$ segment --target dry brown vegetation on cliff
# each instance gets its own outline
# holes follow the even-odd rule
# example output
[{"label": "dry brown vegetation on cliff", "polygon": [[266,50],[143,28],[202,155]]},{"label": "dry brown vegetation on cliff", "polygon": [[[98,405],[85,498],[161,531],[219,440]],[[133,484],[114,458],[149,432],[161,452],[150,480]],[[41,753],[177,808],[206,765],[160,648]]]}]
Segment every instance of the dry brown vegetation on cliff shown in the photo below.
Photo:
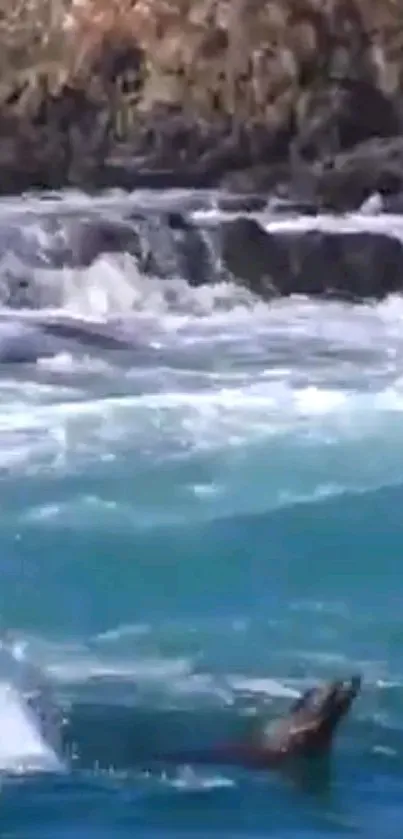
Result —
[{"label": "dry brown vegetation on cliff", "polygon": [[[0,0],[0,102],[5,102],[13,89],[23,86],[33,90],[40,80],[54,92],[66,83],[88,82],[94,71],[94,63],[100,50],[116,51],[132,42],[144,52],[141,102],[145,108],[157,101],[182,104],[202,115],[214,112],[236,114],[240,119],[255,116],[277,120],[279,111],[295,103],[303,89],[326,82],[334,75],[358,75],[365,62],[371,61],[378,85],[389,92],[401,85],[403,61],[403,3],[398,0],[237,0],[67,0]],[[121,65],[123,75],[131,68]],[[99,76],[103,75],[102,66],[98,64]]]},{"label": "dry brown vegetation on cliff", "polygon": [[[51,132],[65,135],[64,161],[71,157],[79,122],[82,139],[89,135],[96,124],[100,160],[107,146],[99,141],[102,133],[126,141],[138,135],[138,126],[150,112],[180,109],[189,123],[193,120],[206,125],[226,120],[236,127],[259,123],[267,134],[302,137],[301,146],[310,147],[311,155],[333,149],[328,128],[326,142],[311,140],[333,121],[340,133],[338,114],[349,109],[342,148],[355,141],[351,122],[365,120],[357,140],[374,135],[377,119],[387,135],[395,130],[387,108],[383,114],[382,96],[391,101],[403,87],[403,0],[12,0],[0,0],[0,121],[4,137],[10,122],[9,137],[38,135],[38,126],[53,126]],[[380,93],[379,103],[365,95],[346,106],[345,87],[358,84]]]}]

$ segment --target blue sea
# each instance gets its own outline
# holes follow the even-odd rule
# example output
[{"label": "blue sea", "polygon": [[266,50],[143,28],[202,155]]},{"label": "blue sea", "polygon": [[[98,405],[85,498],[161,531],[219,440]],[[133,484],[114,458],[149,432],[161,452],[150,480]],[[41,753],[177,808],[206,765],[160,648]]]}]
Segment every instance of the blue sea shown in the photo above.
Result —
[{"label": "blue sea", "polygon": [[[217,839],[271,839],[402,838],[403,822],[403,299],[395,296],[373,306],[292,298],[265,304],[229,281],[191,289],[182,277],[165,280],[142,277],[132,259],[119,255],[101,257],[90,268],[38,272],[37,282],[58,288],[57,306],[68,316],[113,321],[136,336],[136,349],[126,355],[69,346],[35,362],[1,365],[0,376],[0,619],[6,652],[0,662],[0,798],[2,839]],[[260,717],[271,719],[286,712],[292,700],[313,683],[361,672],[364,689],[335,737],[330,783],[324,788],[306,790],[278,774],[196,765],[144,768],[148,752],[174,748],[188,750],[243,736]],[[24,686],[37,677],[46,680],[58,720],[48,737],[24,702]],[[387,218],[329,220],[329,224],[389,228]],[[66,195],[63,201],[73,208],[92,199]],[[3,216],[21,210],[21,204],[3,202]],[[24,209],[36,213],[39,199],[25,199]]]}]

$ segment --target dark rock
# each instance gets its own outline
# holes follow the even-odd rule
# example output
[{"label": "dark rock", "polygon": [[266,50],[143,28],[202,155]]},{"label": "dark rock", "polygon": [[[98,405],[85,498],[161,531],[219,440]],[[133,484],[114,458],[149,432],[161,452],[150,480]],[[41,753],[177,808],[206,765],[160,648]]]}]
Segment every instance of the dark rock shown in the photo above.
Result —
[{"label": "dark rock", "polygon": [[167,212],[164,220],[168,227],[172,230],[181,231],[185,232],[193,230],[193,226],[185,216],[180,212],[176,210],[171,210]]},{"label": "dark rock", "polygon": [[208,243],[201,229],[195,225],[184,215],[177,211],[141,213],[137,211],[131,215],[131,222],[136,230],[141,246],[141,254],[137,257],[139,269],[144,273],[162,278],[185,278],[190,285],[197,286],[210,283],[212,275],[212,258]]},{"label": "dark rock", "polygon": [[301,212],[312,214],[319,211],[343,212],[357,210],[373,193],[379,193],[382,197],[385,208],[393,205],[392,195],[403,194],[403,135],[389,138],[374,138],[344,151],[317,161],[310,165],[294,157],[290,163],[273,166],[268,165],[256,167],[224,176],[220,184],[223,189],[270,194],[284,203],[301,207]]},{"label": "dark rock", "polygon": [[199,189],[207,188],[213,185],[213,180],[191,168],[180,166],[176,168],[154,168],[149,165],[150,161],[139,161],[135,158],[131,160],[119,160],[107,161],[97,173],[95,181],[97,187],[101,189],[118,188],[131,192],[136,189],[151,189],[155,190],[174,189]]},{"label": "dark rock", "polygon": [[104,35],[92,57],[90,68],[92,73],[108,85],[115,85],[119,80],[122,84],[122,92],[126,93],[139,91],[142,85],[145,59],[144,53],[128,31],[127,38],[115,37],[113,31]]},{"label": "dark rock", "polygon": [[318,91],[314,88],[305,95],[300,119],[297,119],[296,134],[291,144],[292,152],[306,159],[317,160],[350,148],[371,138],[389,138],[397,134],[401,127],[400,117],[393,101],[387,97],[368,80],[358,79],[343,79],[334,81]]},{"label": "dark rock", "polygon": [[384,213],[390,214],[394,214],[403,215],[403,192],[399,192],[395,194],[388,194],[379,196],[380,202],[380,211]]},{"label": "dark rock", "polygon": [[279,130],[275,130],[262,124],[252,123],[235,124],[229,121],[222,128],[217,137],[212,132],[208,138],[208,146],[197,162],[197,170],[213,179],[215,183],[226,173],[241,171],[258,166],[267,161],[273,166],[284,161],[288,154],[288,150],[292,137],[291,125],[286,125]]},{"label": "dark rock", "polygon": [[245,193],[264,194],[266,198],[269,194],[277,189],[279,185],[288,185],[291,177],[290,163],[286,161],[280,164],[263,164],[246,167],[245,169],[221,173],[218,183],[222,190],[230,192]]},{"label": "dark rock", "polygon": [[94,219],[82,221],[78,219],[71,222],[66,231],[67,243],[65,262],[71,267],[86,267],[90,265],[101,255],[107,253],[127,253],[138,259],[141,253],[141,247],[137,233],[131,224],[116,220]]},{"label": "dark rock", "polygon": [[118,334],[117,331],[108,325],[102,324],[92,324],[87,321],[79,321],[78,319],[56,318],[52,321],[48,318],[41,321],[39,317],[36,322],[44,336],[51,336],[58,339],[68,340],[77,342],[80,346],[97,349],[112,350],[124,350],[136,348],[136,340],[128,340],[127,336]]},{"label": "dark rock", "polygon": [[273,196],[268,205],[269,212],[274,214],[288,217],[292,215],[295,216],[303,215],[316,216],[318,213],[318,206],[312,201],[289,197],[290,198],[282,198],[275,196]]},{"label": "dark rock", "polygon": [[193,286],[199,286],[211,282],[213,270],[211,253],[203,234],[202,230],[194,225],[187,219],[179,213],[169,213],[169,225],[174,234],[175,245],[177,250],[180,276],[184,277]]},{"label": "dark rock", "polygon": [[360,144],[349,151],[337,155],[313,166],[311,173],[312,189],[316,196],[319,205],[327,209],[342,211],[358,209],[366,199],[376,192],[384,196],[389,196],[403,191],[403,137],[399,136],[388,139],[376,139]]},{"label": "dark rock", "polygon": [[264,195],[249,194],[242,195],[222,194],[218,194],[216,204],[219,210],[230,213],[245,212],[263,212],[267,207],[267,197]]},{"label": "dark rock", "polygon": [[0,363],[31,363],[36,361],[40,358],[50,357],[66,349],[100,352],[105,351],[137,351],[140,346],[139,341],[119,332],[119,325],[110,325],[70,319],[66,317],[43,318],[39,315],[36,319],[32,318],[27,323],[22,320],[15,320],[11,317],[0,317]]},{"label": "dark rock", "polygon": [[266,298],[274,297],[277,293],[276,278],[281,271],[282,256],[278,251],[275,239],[267,235],[264,229],[254,220],[243,217],[221,224],[221,239],[222,257],[224,264],[234,278],[241,281],[254,292]]},{"label": "dark rock", "polygon": [[334,296],[342,299],[359,300],[370,298],[381,299],[387,294],[403,289],[403,247],[399,240],[391,236],[366,232],[328,232],[317,230],[295,231],[268,233],[253,220],[242,218],[222,224],[222,254],[225,265],[235,279],[240,281],[257,294],[267,299],[277,295],[296,294],[318,296]]},{"label": "dark rock", "polygon": [[31,104],[24,100],[24,87],[15,89],[12,98],[0,104],[0,195],[35,189],[59,189],[66,186],[79,184],[82,188],[94,181],[110,149],[112,116],[105,99],[88,91],[65,84],[56,94],[50,94],[43,79],[43,90],[39,89]]}]

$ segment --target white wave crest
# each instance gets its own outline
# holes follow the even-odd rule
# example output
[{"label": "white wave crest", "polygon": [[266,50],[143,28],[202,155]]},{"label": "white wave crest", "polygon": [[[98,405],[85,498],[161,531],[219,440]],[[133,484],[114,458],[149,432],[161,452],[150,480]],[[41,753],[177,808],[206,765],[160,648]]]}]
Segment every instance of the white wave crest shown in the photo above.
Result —
[{"label": "white wave crest", "polygon": [[[36,474],[41,480],[40,490],[18,511],[17,522],[24,527],[129,528],[245,513],[260,512],[301,501],[395,485],[403,481],[402,413],[403,409],[403,300],[397,295],[378,305],[355,306],[298,299],[281,300],[267,306],[232,283],[193,289],[183,279],[159,280],[142,276],[131,257],[103,256],[86,270],[42,273],[44,282],[58,284],[61,309],[81,318],[112,319],[110,326],[137,341],[126,367],[112,352],[101,358],[77,358],[74,352],[62,352],[24,372],[10,368],[0,383],[0,470],[16,483]],[[275,220],[265,216],[268,229],[317,226],[347,230],[378,230],[398,236],[403,228],[402,218],[354,214],[343,218]],[[75,473],[83,480],[67,493],[65,478]],[[121,491],[129,475],[132,494]],[[116,199],[104,198],[109,207]],[[11,521],[7,504],[4,515]]]}]

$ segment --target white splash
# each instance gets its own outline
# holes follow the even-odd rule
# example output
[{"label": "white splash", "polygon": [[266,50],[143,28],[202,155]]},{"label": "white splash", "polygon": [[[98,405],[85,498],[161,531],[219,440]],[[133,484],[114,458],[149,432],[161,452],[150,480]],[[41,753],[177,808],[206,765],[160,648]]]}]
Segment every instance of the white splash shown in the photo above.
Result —
[{"label": "white splash", "polygon": [[60,737],[61,720],[49,687],[43,674],[27,659],[22,645],[15,645],[15,649],[1,642],[0,652],[0,772],[9,773],[60,772],[65,770]]},{"label": "white splash", "polygon": [[59,772],[63,769],[63,765],[53,748],[46,740],[42,734],[40,725],[32,710],[14,687],[6,683],[0,683],[0,771],[8,773]]}]

